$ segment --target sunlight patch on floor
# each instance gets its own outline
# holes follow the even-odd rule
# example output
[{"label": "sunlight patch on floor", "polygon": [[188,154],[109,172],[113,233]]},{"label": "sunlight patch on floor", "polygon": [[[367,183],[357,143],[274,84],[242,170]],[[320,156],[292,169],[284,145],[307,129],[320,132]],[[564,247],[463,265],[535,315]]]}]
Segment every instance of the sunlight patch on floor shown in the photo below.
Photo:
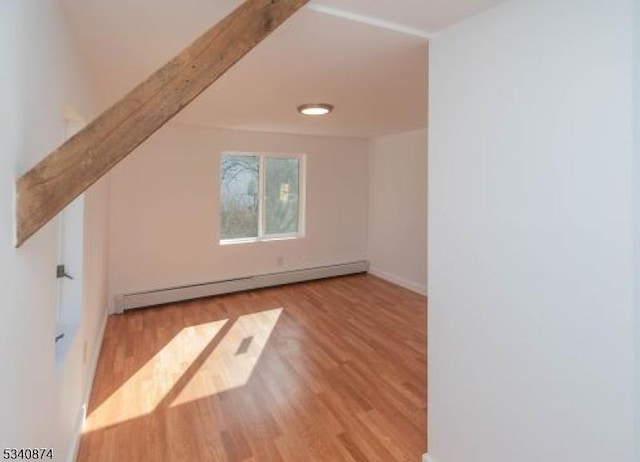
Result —
[{"label": "sunlight patch on floor", "polygon": [[172,403],[171,406],[176,406],[246,385],[275,327],[284,308],[278,308],[271,310],[245,315],[238,318],[212,353],[207,357],[199,371],[192,378]]},{"label": "sunlight patch on floor", "polygon": [[97,430],[148,414],[154,411],[196,360],[224,327],[228,320],[223,320],[184,328],[153,357],[138,370],[96,409],[88,417],[83,431],[88,432]]}]

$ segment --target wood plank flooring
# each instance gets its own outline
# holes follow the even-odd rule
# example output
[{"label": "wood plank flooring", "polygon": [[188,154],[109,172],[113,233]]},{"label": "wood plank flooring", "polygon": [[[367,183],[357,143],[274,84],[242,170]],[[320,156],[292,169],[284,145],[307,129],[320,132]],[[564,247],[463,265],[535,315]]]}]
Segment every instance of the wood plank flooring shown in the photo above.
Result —
[{"label": "wood plank flooring", "polygon": [[369,275],[356,275],[192,301],[109,317],[77,461],[295,462],[300,461],[354,462],[395,461],[418,462],[426,451],[426,298]]}]

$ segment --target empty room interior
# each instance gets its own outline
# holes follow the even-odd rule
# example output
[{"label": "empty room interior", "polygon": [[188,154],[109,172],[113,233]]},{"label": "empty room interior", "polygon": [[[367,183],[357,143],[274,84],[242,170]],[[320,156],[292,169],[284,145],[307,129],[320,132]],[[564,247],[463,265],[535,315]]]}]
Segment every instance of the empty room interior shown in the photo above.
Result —
[{"label": "empty room interior", "polygon": [[640,90],[640,0],[139,0],[0,0],[0,272],[4,285],[0,325],[0,449],[3,459],[72,461],[361,462],[565,462],[639,462],[640,319],[636,292],[640,278]]}]

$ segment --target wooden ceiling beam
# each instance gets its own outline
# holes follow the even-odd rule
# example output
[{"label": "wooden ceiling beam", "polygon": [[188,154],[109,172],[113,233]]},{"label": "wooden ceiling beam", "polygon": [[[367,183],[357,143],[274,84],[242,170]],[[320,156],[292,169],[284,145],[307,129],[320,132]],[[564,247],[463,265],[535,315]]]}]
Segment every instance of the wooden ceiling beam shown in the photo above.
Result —
[{"label": "wooden ceiling beam", "polygon": [[305,4],[309,0],[248,0],[147,79],[17,180],[16,225],[16,247],[21,245],[75,199],[206,89],[247,53]]}]

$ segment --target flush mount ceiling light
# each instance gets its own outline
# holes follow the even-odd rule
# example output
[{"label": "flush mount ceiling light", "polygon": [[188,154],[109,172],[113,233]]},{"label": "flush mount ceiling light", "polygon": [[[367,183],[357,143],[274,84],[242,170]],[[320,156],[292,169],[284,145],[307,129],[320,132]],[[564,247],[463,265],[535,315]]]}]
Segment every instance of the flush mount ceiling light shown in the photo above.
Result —
[{"label": "flush mount ceiling light", "polygon": [[298,112],[304,115],[311,116],[319,116],[326,115],[332,112],[335,106],[329,104],[321,103],[316,104],[308,104],[302,105],[298,107]]}]

